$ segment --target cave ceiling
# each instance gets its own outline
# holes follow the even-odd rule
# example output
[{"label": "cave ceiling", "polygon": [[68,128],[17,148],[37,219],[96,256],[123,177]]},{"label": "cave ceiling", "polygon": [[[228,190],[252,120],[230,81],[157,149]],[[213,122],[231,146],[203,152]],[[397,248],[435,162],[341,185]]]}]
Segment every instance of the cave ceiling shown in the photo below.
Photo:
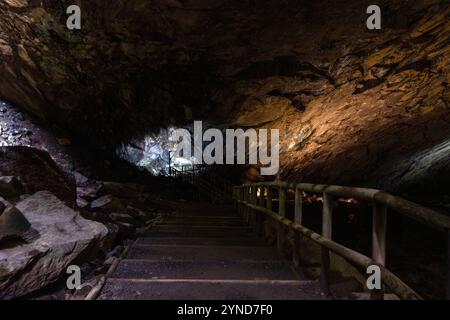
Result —
[{"label": "cave ceiling", "polygon": [[371,180],[373,172],[448,139],[450,132],[449,91],[448,87],[449,61],[450,9],[446,0],[410,0],[378,1],[383,11],[383,31],[368,31],[365,24],[368,1],[295,0],[241,1],[236,0],[70,1],[82,6],[82,30],[70,32],[65,26],[67,1],[4,0],[0,4],[0,97],[20,106],[35,116],[56,124],[106,149],[163,127],[191,124],[196,119],[205,119],[223,126],[280,128],[281,137],[281,177],[297,177],[314,182],[357,183]]}]

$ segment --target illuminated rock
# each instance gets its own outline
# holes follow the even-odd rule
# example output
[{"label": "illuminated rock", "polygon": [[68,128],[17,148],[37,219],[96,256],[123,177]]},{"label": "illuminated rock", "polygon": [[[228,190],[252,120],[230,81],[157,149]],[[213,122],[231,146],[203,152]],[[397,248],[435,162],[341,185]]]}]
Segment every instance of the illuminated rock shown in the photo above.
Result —
[{"label": "illuminated rock", "polygon": [[0,249],[0,299],[9,299],[21,296],[39,289],[59,279],[69,265],[76,259],[80,262],[84,259],[95,256],[108,232],[107,228],[102,224],[84,219],[76,212],[69,208],[48,191],[43,191],[35,194],[18,203],[17,207],[35,230],[38,234],[37,240],[11,248]]}]

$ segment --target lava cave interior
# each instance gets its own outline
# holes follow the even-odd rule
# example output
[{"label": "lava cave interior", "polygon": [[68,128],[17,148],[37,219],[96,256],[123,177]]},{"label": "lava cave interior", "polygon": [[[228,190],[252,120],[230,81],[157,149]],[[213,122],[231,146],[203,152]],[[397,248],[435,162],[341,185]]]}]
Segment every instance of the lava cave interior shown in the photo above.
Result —
[{"label": "lava cave interior", "polygon": [[[195,0],[71,1],[82,9],[80,30],[66,28],[68,1],[3,0],[0,4],[0,299],[34,299],[137,298],[116,283],[152,270],[163,279],[178,276],[164,273],[175,266],[149,266],[133,265],[153,244],[156,256],[191,260],[177,250],[184,245],[209,245],[227,237],[237,242],[241,235],[232,233],[253,226],[244,202],[273,209],[293,223],[298,220],[298,198],[302,198],[302,225],[328,238],[324,225],[328,194],[288,188],[270,188],[263,184],[245,189],[235,189],[241,185],[276,182],[345,186],[380,190],[437,214],[428,220],[442,221],[443,230],[435,230],[388,206],[388,225],[382,252],[388,269],[406,283],[413,294],[387,287],[384,298],[449,298],[448,272],[450,212],[450,92],[449,85],[450,53],[450,6],[447,0],[380,0],[382,30],[367,30],[367,8],[374,1],[358,0]],[[332,240],[365,256],[372,257],[376,201],[336,195],[329,201],[333,215]],[[365,273],[334,252],[331,257],[328,292],[306,289],[303,297],[349,299],[371,295],[364,287]],[[296,265],[302,278],[323,284],[324,262],[322,249],[307,236],[301,241],[303,257]],[[263,147],[261,134],[253,145],[250,137],[242,162],[234,149],[229,162],[225,160],[228,149],[226,132],[232,129],[277,133],[277,144]],[[265,235],[264,245],[295,258],[296,233],[287,227],[281,245],[279,224],[267,218],[257,231]],[[232,265],[228,280],[241,281],[246,268],[254,268],[234,251],[225,256]],[[71,264],[80,265],[87,287],[66,289],[65,269]],[[172,137],[179,129],[192,134],[192,155],[176,154],[181,141]],[[194,253],[191,258],[212,280],[214,255]],[[205,298],[191,293],[158,284],[163,298]],[[262,285],[258,296],[247,287],[234,289],[254,298],[273,299],[278,289]],[[278,171],[265,175],[261,155],[270,156],[270,165],[277,165]],[[279,274],[262,274],[260,279],[292,280],[271,265]],[[200,163],[205,149],[222,161]],[[195,132],[195,123],[203,122],[199,144]],[[242,227],[233,215],[237,207],[244,218]],[[159,244],[145,242],[152,229]],[[215,130],[213,137],[202,137],[205,130]],[[227,296],[218,289],[211,297]],[[101,282],[103,293],[95,293],[95,289]],[[174,246],[164,253],[163,245]],[[176,242],[181,233],[185,242]]]}]

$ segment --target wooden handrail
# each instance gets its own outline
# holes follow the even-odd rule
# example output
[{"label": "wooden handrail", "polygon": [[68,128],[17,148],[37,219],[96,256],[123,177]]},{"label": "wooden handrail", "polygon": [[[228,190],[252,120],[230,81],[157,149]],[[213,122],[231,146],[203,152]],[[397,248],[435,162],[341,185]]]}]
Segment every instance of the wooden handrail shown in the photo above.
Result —
[{"label": "wooden handrail", "polygon": [[[292,229],[320,245],[322,249],[321,285],[326,294],[329,290],[329,281],[328,274],[330,262],[329,257],[329,250],[340,256],[356,267],[367,269],[371,264],[380,266],[382,283],[388,287],[398,296],[402,299],[422,299],[419,295],[399,278],[384,267],[386,258],[386,209],[388,208],[435,228],[446,231],[449,235],[449,250],[450,248],[450,218],[444,215],[404,199],[380,190],[374,189],[301,183],[297,184],[277,181],[241,185],[234,188],[233,195],[238,207],[244,207],[244,214],[250,222],[249,211],[261,212],[277,222],[277,246],[280,250],[284,241],[285,232],[282,230],[287,227]],[[351,249],[332,241],[332,214],[333,208],[332,204],[333,198],[356,198],[373,204],[372,247],[372,259]],[[323,198],[322,235],[318,234],[302,225],[302,192],[321,194]],[[295,189],[295,213],[294,222],[285,217],[286,199],[286,189]],[[272,212],[272,188],[279,189],[279,213]],[[295,265],[299,264],[298,248],[299,244],[298,237],[294,236],[294,246],[293,260]],[[371,294],[371,299],[383,299],[384,295],[383,290],[374,290]],[[259,189],[259,195],[267,200],[263,207],[263,201],[251,200]],[[450,285],[446,292],[450,293]]]},{"label": "wooden handrail", "polygon": [[[270,217],[286,226],[295,230],[322,246],[342,257],[356,267],[361,268],[366,268],[369,266],[377,263],[365,255],[337,243],[299,224],[293,222],[286,218],[280,217],[274,212],[261,207],[249,204],[247,202],[238,200],[239,203],[243,204],[252,209],[264,213]],[[391,272],[384,267],[380,265],[382,281],[402,299],[422,299],[417,293]]]},{"label": "wooden handrail", "polygon": [[450,218],[431,209],[422,206],[397,196],[392,195],[384,191],[375,189],[328,185],[301,183],[297,184],[293,183],[279,182],[264,182],[252,184],[245,184],[239,187],[259,186],[262,187],[285,188],[294,190],[298,189],[302,191],[317,194],[328,194],[336,197],[351,198],[371,202],[375,201],[397,212],[408,216],[418,221],[443,231],[450,230]]}]

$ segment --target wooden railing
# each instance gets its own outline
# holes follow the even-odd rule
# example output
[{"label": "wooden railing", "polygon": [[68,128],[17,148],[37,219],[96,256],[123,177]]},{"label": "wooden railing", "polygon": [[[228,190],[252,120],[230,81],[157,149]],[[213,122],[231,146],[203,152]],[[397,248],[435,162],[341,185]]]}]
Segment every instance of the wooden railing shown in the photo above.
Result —
[{"label": "wooden railing", "polygon": [[[300,234],[321,246],[321,264],[320,283],[324,293],[329,294],[330,251],[343,258],[357,268],[367,268],[372,265],[378,265],[381,271],[381,282],[401,299],[422,299],[420,295],[385,267],[386,259],[386,242],[387,208],[393,210],[446,233],[449,240],[447,250],[450,263],[450,218],[433,210],[429,209],[383,191],[372,189],[302,183],[298,184],[282,182],[265,182],[234,187],[233,195],[239,212],[243,214],[247,220],[260,231],[263,227],[264,215],[262,220],[260,212],[277,222],[277,246],[281,251],[285,238],[285,227],[294,229],[293,254],[294,265],[299,266],[300,242]],[[372,256],[369,257],[333,241],[332,234],[333,198],[352,198],[371,203],[373,210],[372,241]],[[322,195],[323,199],[322,226],[322,234],[317,233],[305,227],[302,223],[302,200],[303,192]],[[295,194],[294,207],[295,215],[293,220],[286,218],[286,190],[292,190]],[[272,211],[273,193],[274,188],[278,190],[278,212]],[[384,289],[371,291],[371,299],[384,299]],[[450,298],[450,271],[447,275],[447,298]]]}]

